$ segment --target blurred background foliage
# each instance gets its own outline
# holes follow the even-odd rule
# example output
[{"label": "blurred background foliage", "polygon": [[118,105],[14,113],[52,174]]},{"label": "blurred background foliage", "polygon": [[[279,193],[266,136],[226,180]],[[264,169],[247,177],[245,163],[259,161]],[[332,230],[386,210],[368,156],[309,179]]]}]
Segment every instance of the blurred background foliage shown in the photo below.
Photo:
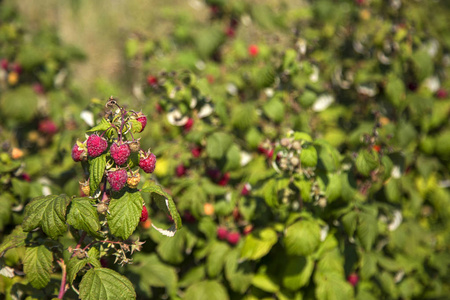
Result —
[{"label": "blurred background foliage", "polygon": [[[111,94],[132,107],[141,107],[150,120],[141,142],[159,157],[154,177],[172,194],[183,216],[184,228],[173,238],[162,237],[150,229],[140,228],[134,236],[147,240],[143,252],[134,256],[136,263],[123,269],[105,261],[131,279],[141,299],[168,297],[176,299],[445,299],[450,293],[448,268],[450,263],[449,189],[450,141],[450,89],[449,70],[450,66],[449,1],[354,0],[284,1],[83,1],[8,1],[0,2],[0,58],[2,62],[0,98],[1,175],[3,190],[1,197],[0,228],[4,237],[20,222],[23,208],[30,198],[50,192],[78,195],[82,171],[76,168],[69,155],[73,142],[98,120],[105,101]],[[21,283],[35,299],[52,292],[31,290],[23,276],[1,280],[0,290],[12,294]],[[5,265],[20,267],[21,249],[6,252]],[[150,210],[153,223],[169,222],[165,216]],[[222,239],[218,231],[224,228],[229,238]],[[59,240],[67,248],[70,244],[69,237]]]}]

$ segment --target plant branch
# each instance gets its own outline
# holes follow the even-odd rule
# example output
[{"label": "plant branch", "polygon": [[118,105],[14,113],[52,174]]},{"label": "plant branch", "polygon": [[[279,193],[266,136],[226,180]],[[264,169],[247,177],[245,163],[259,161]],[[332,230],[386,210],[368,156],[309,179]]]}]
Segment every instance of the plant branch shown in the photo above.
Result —
[{"label": "plant branch", "polygon": [[58,299],[63,299],[63,297],[66,291],[66,279],[67,277],[66,266],[63,259],[60,259],[58,262],[62,270],[62,276],[60,290],[59,289]]}]

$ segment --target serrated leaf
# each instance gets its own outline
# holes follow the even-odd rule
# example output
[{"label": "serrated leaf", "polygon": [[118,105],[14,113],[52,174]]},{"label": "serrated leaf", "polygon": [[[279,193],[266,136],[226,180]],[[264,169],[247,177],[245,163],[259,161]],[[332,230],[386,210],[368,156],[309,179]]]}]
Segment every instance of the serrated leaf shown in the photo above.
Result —
[{"label": "serrated leaf", "polygon": [[190,286],[186,291],[184,298],[186,300],[228,300],[229,297],[226,290],[223,285],[216,281],[201,281]]},{"label": "serrated leaf", "polygon": [[320,148],[317,149],[319,153],[319,164],[318,168],[320,168],[324,169],[329,172],[337,172],[340,166],[340,155],[336,148],[335,148],[330,145],[326,141],[318,139],[313,143]]},{"label": "serrated leaf", "polygon": [[321,280],[316,280],[317,285],[316,286],[315,294],[318,300],[349,300],[354,299],[354,295],[353,288],[350,284],[342,279],[338,274],[334,273],[330,273],[330,274],[323,276]]},{"label": "serrated leaf", "polygon": [[231,145],[232,144],[232,140],[231,136],[225,133],[221,132],[216,132],[211,135],[207,138],[206,145],[206,151],[209,157],[213,158],[214,159],[219,159],[223,157],[226,153],[228,149]]},{"label": "serrated leaf", "polygon": [[378,270],[377,267],[377,256],[370,252],[362,252],[361,255],[361,262],[360,271],[361,277],[362,279],[369,280],[372,276],[376,274]]},{"label": "serrated leaf", "polygon": [[132,283],[124,276],[110,269],[104,268],[95,268],[90,270],[84,275],[80,285],[80,299],[85,300],[103,299],[107,300],[136,299],[136,295]]},{"label": "serrated leaf", "polygon": [[261,258],[269,253],[269,252],[276,243],[278,239],[276,232],[270,228],[265,228],[265,229],[258,231],[253,232],[247,235],[243,246],[241,252],[241,258],[244,259],[256,260]]},{"label": "serrated leaf", "polygon": [[318,157],[316,149],[311,145],[304,144],[303,147],[305,147],[301,150],[300,159],[302,167],[314,167],[316,166],[318,161]]},{"label": "serrated leaf", "polygon": [[298,256],[294,257],[290,257],[286,262],[286,267],[283,273],[282,283],[284,287],[293,291],[297,290],[302,287],[307,285],[309,283],[311,275],[314,269],[314,260],[309,257]]},{"label": "serrated leaf", "polygon": [[136,191],[126,190],[119,194],[113,194],[109,206],[109,210],[110,214],[107,216],[108,224],[112,234],[125,240],[132,234],[138,225],[141,214],[143,202],[143,199],[140,193]]},{"label": "serrated leaf", "polygon": [[235,170],[239,168],[240,166],[241,157],[240,150],[239,146],[235,144],[232,144],[229,148],[226,153],[226,163],[224,167],[224,171]]},{"label": "serrated leaf", "polygon": [[162,237],[156,249],[158,253],[163,260],[172,264],[178,264],[182,262],[184,258],[184,254],[186,235],[183,227],[174,237],[166,236]]},{"label": "serrated leaf", "polygon": [[87,133],[98,132],[104,131],[110,128],[111,126],[111,124],[104,118],[102,118],[101,122],[97,125],[87,131]]},{"label": "serrated leaf", "polygon": [[246,261],[242,262],[239,258],[240,254],[240,250],[236,248],[230,251],[226,259],[225,266],[225,275],[230,285],[232,290],[242,294],[247,290],[251,283],[253,276],[253,270],[250,262]]},{"label": "serrated leaf", "polygon": [[32,200],[25,208],[24,220],[22,225],[24,231],[29,232],[40,226],[45,233],[46,234],[53,239],[57,239],[57,237],[63,234],[67,229],[66,221],[65,219],[67,207],[70,201],[69,197],[63,194],[59,195],[60,196],[53,195],[38,197]]},{"label": "serrated leaf", "polygon": [[270,101],[266,102],[263,106],[263,110],[266,116],[270,119],[275,122],[281,122],[285,116],[285,110],[283,102],[280,99],[276,98],[272,98]]},{"label": "serrated leaf", "polygon": [[354,211],[350,211],[342,217],[342,223],[346,232],[349,237],[352,237],[356,229],[358,218],[357,213]]},{"label": "serrated leaf", "polygon": [[358,217],[359,221],[359,226],[357,226],[357,236],[361,242],[361,243],[365,250],[369,251],[375,241],[377,234],[378,234],[377,221],[376,217],[371,214],[367,213],[360,213]]},{"label": "serrated leaf", "polygon": [[89,170],[90,178],[89,176],[90,196],[94,195],[96,191],[99,187],[104,175],[104,173],[106,166],[106,153],[95,158],[89,160],[90,166],[89,165]]},{"label": "serrated leaf", "polygon": [[100,261],[100,253],[98,249],[94,247],[91,247],[88,252],[87,255],[87,262],[96,268],[98,268],[102,267]]},{"label": "serrated leaf", "polygon": [[141,132],[142,128],[142,123],[136,120],[133,119],[129,121],[131,124],[131,130],[133,134]]},{"label": "serrated leaf", "polygon": [[87,259],[79,259],[75,256],[71,258],[67,264],[67,281],[71,286],[77,275],[77,273],[85,267],[87,263]]},{"label": "serrated leaf", "polygon": [[328,183],[326,189],[325,194],[329,203],[339,198],[341,194],[341,179],[340,174],[328,174]]},{"label": "serrated leaf", "polygon": [[85,231],[91,235],[96,237],[100,236],[98,232],[101,228],[97,211],[91,202],[90,198],[84,197],[85,198],[79,197],[72,200],[69,211],[67,217],[67,223],[77,229]]},{"label": "serrated leaf", "polygon": [[375,170],[378,166],[379,165],[378,161],[376,157],[375,151],[361,150],[358,154],[358,156],[355,163],[357,169],[362,175],[367,176],[369,175],[371,171]]},{"label": "serrated leaf", "polygon": [[386,94],[389,100],[394,106],[398,107],[402,106],[403,103],[405,99],[405,89],[403,81],[400,79],[394,74],[390,74],[387,79],[386,92]]},{"label": "serrated leaf", "polygon": [[18,225],[7,237],[5,237],[0,245],[0,257],[4,257],[3,256],[7,250],[25,245],[25,241],[28,235],[28,232],[24,232],[22,226]]},{"label": "serrated leaf", "polygon": [[49,283],[50,279],[50,275],[52,268],[52,263],[53,259],[52,252],[43,245],[39,246],[33,247],[27,247],[26,250],[24,260],[24,271],[28,279],[34,288],[41,289],[45,287]]},{"label": "serrated leaf", "polygon": [[230,248],[226,243],[222,242],[214,242],[214,243],[211,247],[210,253],[208,254],[206,262],[206,267],[208,274],[210,278],[214,278],[220,274],[225,263],[225,259],[230,249]]},{"label": "serrated leaf", "polygon": [[174,228],[170,228],[165,234],[171,236],[175,234],[176,230],[180,229],[182,226],[181,218],[177,210],[174,202],[171,196],[163,190],[161,186],[157,185],[154,181],[147,181],[144,185],[141,192],[151,193],[151,200],[155,202],[158,206],[161,209],[167,214],[171,216],[174,221]]},{"label": "serrated leaf", "polygon": [[285,240],[286,250],[289,255],[299,255],[306,256],[312,254],[318,247],[320,243],[320,227],[315,221],[307,220],[301,220],[288,227],[286,230]]}]

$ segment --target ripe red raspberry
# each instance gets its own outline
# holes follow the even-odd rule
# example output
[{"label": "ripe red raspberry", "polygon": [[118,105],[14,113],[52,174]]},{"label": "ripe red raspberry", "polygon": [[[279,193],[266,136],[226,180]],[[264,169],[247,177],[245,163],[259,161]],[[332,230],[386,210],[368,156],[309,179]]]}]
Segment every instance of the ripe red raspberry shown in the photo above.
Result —
[{"label": "ripe red raspberry", "polygon": [[127,175],[127,171],[124,169],[119,169],[115,171],[108,172],[107,177],[107,179],[111,187],[114,191],[119,191],[126,185],[128,176]]},{"label": "ripe red raspberry", "polygon": [[152,86],[156,86],[158,84],[158,80],[157,77],[153,76],[154,75],[149,75],[147,78],[147,83]]},{"label": "ripe red raspberry", "polygon": [[175,172],[176,170],[176,175],[177,177],[181,177],[185,175],[186,173],[186,169],[183,164],[181,164],[177,166]]},{"label": "ripe red raspberry", "polygon": [[227,185],[228,182],[230,178],[230,176],[228,172],[224,174],[223,175],[218,182],[219,185],[223,186]]},{"label": "ripe red raspberry", "polygon": [[147,117],[141,113],[140,112],[137,116],[136,120],[141,123],[142,126],[140,131],[138,132],[142,132],[145,128],[147,123]]},{"label": "ripe red raspberry", "polygon": [[227,240],[230,244],[235,245],[239,242],[240,238],[240,236],[239,232],[232,232],[228,234],[227,239]]},{"label": "ripe red raspberry", "polygon": [[191,150],[191,154],[192,152],[193,157],[198,158],[201,154],[202,150],[203,149],[199,146],[196,147]]},{"label": "ripe red raspberry", "polygon": [[142,150],[139,164],[140,168],[145,172],[147,173],[151,173],[154,171],[156,164],[156,158],[154,154],[149,151],[146,153],[145,154]]},{"label": "ripe red raspberry", "polygon": [[5,58],[3,58],[0,62],[0,67],[5,70],[8,70],[8,67],[9,63],[7,59]]},{"label": "ripe red raspberry", "polygon": [[241,194],[242,196],[246,196],[249,195],[249,194],[251,190],[251,185],[248,183],[246,183],[243,188],[242,187]]},{"label": "ripe red raspberry", "polygon": [[193,119],[191,118],[189,118],[185,125],[182,127],[186,130],[184,131],[190,131],[194,123]]},{"label": "ripe red raspberry", "polygon": [[103,153],[107,148],[108,147],[108,143],[105,139],[101,137],[96,134],[91,134],[87,140],[87,147],[88,155],[91,157],[97,157]]},{"label": "ripe red raspberry", "polygon": [[356,286],[359,280],[359,278],[357,274],[356,273],[352,273],[347,277],[347,281],[353,286]]},{"label": "ripe red raspberry", "polygon": [[144,205],[142,209],[141,216],[139,221],[141,222],[145,222],[148,218],[148,212],[146,206]]},{"label": "ripe red raspberry", "polygon": [[442,89],[439,89],[436,93],[436,97],[439,99],[443,99],[447,98],[448,94],[448,92],[444,89],[440,88]]},{"label": "ripe red raspberry", "polygon": [[259,51],[259,49],[257,45],[250,45],[248,48],[248,52],[250,56],[254,57],[258,55]]},{"label": "ripe red raspberry", "polygon": [[130,150],[128,144],[122,143],[116,143],[116,142],[111,145],[110,150],[111,156],[114,160],[117,165],[123,165],[127,161],[131,151]]},{"label": "ripe red raspberry", "polygon": [[217,237],[221,240],[226,240],[228,236],[228,232],[226,228],[224,227],[218,227],[217,232]]},{"label": "ripe red raspberry", "polygon": [[79,162],[85,159],[86,157],[86,153],[84,148],[79,147],[78,143],[75,143],[72,149],[72,157],[75,162]]},{"label": "ripe red raspberry", "polygon": [[49,135],[54,135],[58,130],[57,126],[56,125],[52,120],[48,119],[44,119],[40,121],[38,127],[39,132]]}]

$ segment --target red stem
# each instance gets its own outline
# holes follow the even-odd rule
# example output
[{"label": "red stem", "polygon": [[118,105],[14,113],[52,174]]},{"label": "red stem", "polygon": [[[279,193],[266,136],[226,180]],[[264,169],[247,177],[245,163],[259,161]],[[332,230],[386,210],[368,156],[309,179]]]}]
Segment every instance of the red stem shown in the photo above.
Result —
[{"label": "red stem", "polygon": [[58,299],[63,299],[63,297],[66,291],[66,276],[67,278],[66,266],[63,260],[61,259],[60,265],[62,269],[62,277],[61,284],[58,296]]}]

